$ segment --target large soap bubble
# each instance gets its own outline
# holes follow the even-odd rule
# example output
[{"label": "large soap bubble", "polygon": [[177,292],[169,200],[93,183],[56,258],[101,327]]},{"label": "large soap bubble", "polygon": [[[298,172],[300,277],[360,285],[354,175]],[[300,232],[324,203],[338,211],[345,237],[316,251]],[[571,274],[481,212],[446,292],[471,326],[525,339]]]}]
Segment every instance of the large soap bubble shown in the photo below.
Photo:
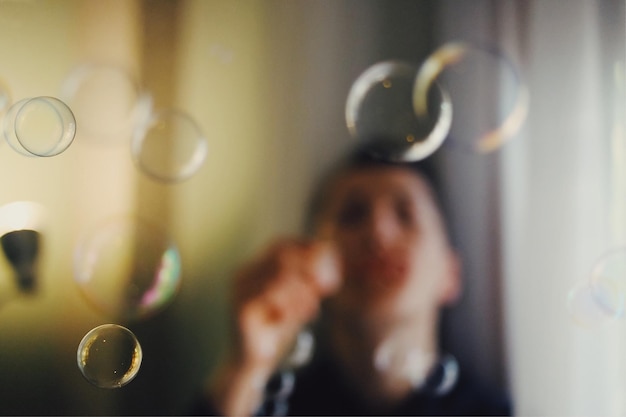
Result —
[{"label": "large soap bubble", "polygon": [[181,270],[181,261],[177,246],[164,231],[155,225],[136,216],[116,216],[103,221],[83,236],[76,246],[74,264],[75,279],[82,293],[95,307],[116,318],[131,320],[139,320],[150,316],[161,310],[173,300],[180,286]]},{"label": "large soap bubble", "polygon": [[347,127],[351,135],[358,140],[371,142],[372,152],[383,158],[396,161],[416,161],[428,157],[438,149],[447,137],[452,119],[452,107],[447,93],[436,85],[428,91],[428,116],[417,118],[413,106],[413,87],[418,68],[406,62],[400,61],[383,61],[372,66],[362,73],[352,85],[346,102],[345,115]]},{"label": "large soap bubble", "polygon": [[[470,109],[471,115],[459,129],[463,133],[454,138],[455,144],[479,153],[488,153],[497,149],[518,132],[526,119],[529,106],[529,94],[518,69],[508,57],[498,48],[488,45],[477,45],[464,42],[449,42],[436,49],[422,64],[417,73],[413,87],[413,107],[418,118],[429,120],[431,116],[429,94],[436,82],[448,91],[457,114],[462,110]],[[482,115],[494,120],[491,126],[470,126],[469,119],[474,123],[477,119],[475,111],[477,103],[482,103],[484,108],[496,107],[505,111],[495,111],[493,115]],[[465,100],[461,103],[456,100],[456,95],[462,91]]]}]

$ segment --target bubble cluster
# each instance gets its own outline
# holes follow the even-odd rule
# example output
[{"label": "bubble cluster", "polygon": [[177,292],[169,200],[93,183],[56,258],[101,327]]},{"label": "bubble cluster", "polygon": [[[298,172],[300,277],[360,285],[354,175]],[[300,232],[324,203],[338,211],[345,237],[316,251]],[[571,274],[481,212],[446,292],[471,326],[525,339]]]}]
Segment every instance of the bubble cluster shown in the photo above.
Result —
[{"label": "bubble cluster", "polygon": [[[498,48],[451,41],[437,49],[419,66],[401,61],[385,61],[374,64],[360,75],[352,85],[346,103],[345,116],[348,129],[353,138],[372,143],[372,152],[383,158],[394,161],[416,161],[428,157],[441,147],[450,135],[453,124],[453,106],[455,110],[454,124],[463,123],[462,134],[454,139],[455,144],[462,145],[480,153],[492,152],[518,132],[527,116],[529,97],[528,92],[515,65]],[[457,110],[475,109],[475,102],[486,102],[486,109],[491,103],[494,90],[505,101],[512,96],[511,103],[498,103],[498,108],[507,108],[505,117],[498,110],[492,126],[476,129],[457,114]],[[476,82],[475,76],[482,77],[481,83]]]},{"label": "bubble cluster", "polygon": [[137,168],[152,179],[165,182],[173,182],[185,180],[192,176],[204,164],[207,153],[207,141],[196,121],[188,113],[172,108],[154,109],[151,94],[142,88],[129,72],[116,66],[103,64],[89,63],[75,68],[66,78],[62,88],[62,94],[75,111],[77,119],[85,136],[101,143],[118,143],[122,140],[130,138],[131,154]]},{"label": "bubble cluster", "polygon": [[97,308],[115,318],[130,320],[140,320],[151,316],[161,310],[173,300],[180,286],[181,262],[177,246],[165,232],[155,225],[138,217],[123,215],[105,219],[80,239],[76,246],[74,261],[75,280],[83,295]]},{"label": "bubble cluster", "polygon": [[89,331],[80,342],[77,351],[77,364],[82,374],[89,382],[98,387],[108,389],[119,388],[131,382],[136,376],[140,368],[142,360],[142,348],[136,337],[128,328],[115,324],[103,324]]}]

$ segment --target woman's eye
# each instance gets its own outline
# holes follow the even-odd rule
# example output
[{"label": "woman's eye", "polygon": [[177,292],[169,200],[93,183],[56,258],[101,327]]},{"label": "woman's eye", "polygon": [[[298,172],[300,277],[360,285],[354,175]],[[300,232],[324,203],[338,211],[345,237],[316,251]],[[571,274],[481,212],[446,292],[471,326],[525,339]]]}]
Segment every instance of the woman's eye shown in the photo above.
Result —
[{"label": "woman's eye", "polygon": [[359,224],[366,218],[368,209],[366,204],[358,202],[352,202],[343,206],[340,210],[337,217],[337,224],[344,226],[353,226]]},{"label": "woman's eye", "polygon": [[407,225],[413,225],[415,218],[413,208],[409,203],[405,202],[401,202],[396,205],[396,215],[398,219],[402,224]]}]

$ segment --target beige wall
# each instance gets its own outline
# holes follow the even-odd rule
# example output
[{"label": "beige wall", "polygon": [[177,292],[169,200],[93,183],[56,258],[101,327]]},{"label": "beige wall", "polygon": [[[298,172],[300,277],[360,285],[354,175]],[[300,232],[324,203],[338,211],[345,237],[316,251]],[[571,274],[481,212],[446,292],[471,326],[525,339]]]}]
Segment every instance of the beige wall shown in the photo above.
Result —
[{"label": "beige wall", "polygon": [[[196,175],[183,183],[160,184],[137,170],[129,157],[128,138],[116,138],[110,146],[94,141],[79,125],[76,140],[64,154],[49,158],[28,158],[13,151],[5,142],[0,145],[0,204],[27,199],[44,205],[47,214],[39,266],[40,292],[30,297],[20,296],[6,258],[0,256],[0,412],[5,414],[36,413],[126,413],[159,412],[180,413],[212,363],[224,337],[224,288],[233,266],[276,232],[293,233],[299,231],[300,213],[315,167],[329,162],[307,157],[309,150],[325,156],[344,144],[334,139],[311,140],[311,134],[346,138],[341,121],[342,96],[350,87],[331,75],[340,62],[329,59],[344,46],[327,36],[303,46],[306,37],[317,30],[311,16],[319,22],[329,13],[339,13],[338,20],[326,24],[329,31],[337,30],[350,11],[345,3],[326,10],[321,4],[245,1],[22,1],[0,1],[0,49],[3,53],[0,77],[15,100],[41,95],[60,96],[63,80],[75,66],[87,62],[114,64],[137,76],[153,96],[155,108],[175,107],[187,112],[199,123],[209,142],[208,160]],[[172,306],[156,317],[139,323],[124,323],[87,305],[74,282],[72,266],[73,249],[81,233],[104,216],[130,210],[163,224],[179,243],[183,264],[183,285]],[[144,362],[137,378],[123,390],[111,391],[94,388],[82,378],[76,365],[76,347],[89,329],[106,322],[125,324],[135,332],[144,348]],[[319,101],[340,96],[331,104],[334,121],[316,119],[315,111],[331,111]],[[306,56],[311,48],[319,51],[315,66],[309,63]],[[324,75],[321,85],[303,85]]]},{"label": "beige wall", "polygon": [[[127,414],[184,413],[188,401],[215,360],[225,337],[225,289],[232,270],[242,259],[277,234],[298,233],[309,190],[316,176],[350,145],[343,117],[343,106],[352,81],[369,66],[382,59],[395,58],[421,60],[428,48],[426,2],[398,2],[389,8],[402,20],[385,27],[380,22],[392,12],[380,13],[387,1],[266,1],[71,0],[16,1],[0,0],[0,78],[10,89],[14,99],[40,95],[58,96],[63,79],[75,65],[93,60],[122,66],[140,79],[153,96],[156,108],[177,107],[192,116],[206,134],[210,150],[205,164],[191,179],[170,185],[156,181],[137,171],[130,158],[127,138],[118,138],[113,145],[96,144],[79,126],[75,142],[63,154],[49,158],[30,158],[17,154],[4,143],[0,143],[0,204],[21,200],[36,200],[48,209],[39,268],[41,285],[39,293],[31,297],[19,296],[7,261],[0,255],[0,414]],[[105,216],[131,210],[164,225],[178,243],[182,259],[182,288],[172,304],[155,318],[128,324],[143,345],[144,361],[136,379],[120,390],[100,390],[83,379],[76,365],[76,347],[85,333],[97,325],[118,320],[91,308],[82,297],[73,279],[72,260],[74,245],[83,231]]]}]

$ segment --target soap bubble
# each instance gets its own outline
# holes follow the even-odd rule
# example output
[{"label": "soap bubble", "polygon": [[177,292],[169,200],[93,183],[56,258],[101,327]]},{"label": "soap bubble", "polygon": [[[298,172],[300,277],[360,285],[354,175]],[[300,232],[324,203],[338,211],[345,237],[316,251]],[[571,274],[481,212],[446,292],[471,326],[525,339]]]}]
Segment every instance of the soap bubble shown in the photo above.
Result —
[{"label": "soap bubble", "polygon": [[599,302],[598,296],[603,297],[609,293],[599,294],[598,290],[593,288],[589,279],[584,279],[572,286],[567,295],[567,307],[568,313],[572,321],[579,326],[586,328],[593,328],[610,321],[615,318],[614,312],[607,308],[603,302]]},{"label": "soap bubble", "polygon": [[382,373],[388,372],[400,376],[409,381],[414,388],[419,388],[424,384],[432,366],[435,360],[434,356],[419,349],[408,345],[404,343],[405,341],[395,337],[385,341],[376,349],[374,360],[375,368]]},{"label": "soap bubble", "polygon": [[436,364],[434,369],[431,372],[426,382],[427,391],[437,396],[443,396],[449,393],[455,386],[459,377],[459,367],[458,362],[455,357],[449,354],[444,354]]},{"label": "soap bubble", "polygon": [[315,339],[311,329],[303,329],[298,334],[289,352],[282,362],[282,367],[288,369],[294,369],[299,368],[307,364],[311,360],[315,345]]},{"label": "soap bubble", "polygon": [[95,386],[109,389],[122,387],[134,379],[139,371],[142,360],[142,349],[135,335],[128,329],[116,324],[104,324],[93,329],[84,336],[77,349],[77,361],[79,369],[85,378]]},{"label": "soap bubble", "polygon": [[621,317],[624,311],[624,302],[626,295],[626,248],[620,247],[612,250],[606,253],[597,260],[592,269],[590,282],[593,293],[598,303],[614,317]]},{"label": "soap bubble", "polygon": [[74,262],[75,279],[82,293],[94,306],[116,318],[122,318],[130,320],[140,320],[152,315],[161,310],[173,300],[180,286],[181,262],[177,247],[165,232],[156,226],[140,218],[129,216],[117,216],[105,220],[83,237],[76,246]]},{"label": "soap bubble", "polygon": [[372,152],[383,158],[395,161],[416,161],[428,157],[440,147],[448,135],[452,120],[452,107],[447,93],[436,85],[428,90],[427,117],[417,118],[413,106],[413,87],[418,68],[408,63],[400,61],[382,61],[365,70],[352,85],[346,102],[345,115],[347,127],[351,135],[356,139],[371,142]]},{"label": "soap bubble", "polygon": [[134,132],[131,144],[131,149],[134,160],[139,169],[153,178],[166,182],[180,181],[189,178],[201,167],[207,157],[207,141],[196,122],[188,114],[175,110],[164,110],[154,113],[146,124],[138,127]]},{"label": "soap bubble", "polygon": [[0,114],[1,114],[6,111],[9,107],[11,103],[11,95],[9,89],[4,83],[0,81]]},{"label": "soap bubble", "polygon": [[[429,93],[435,80],[450,93],[455,110],[455,120],[459,133],[453,137],[454,144],[481,153],[492,152],[517,133],[520,129],[527,116],[529,104],[529,94],[517,68],[510,59],[497,48],[489,46],[474,45],[462,42],[451,42],[443,45],[430,55],[420,67],[415,80],[413,94],[413,107],[418,118],[429,119],[431,114]],[[487,109],[496,107],[506,109],[505,116],[499,114],[482,114],[477,118],[476,103],[484,103],[483,107]],[[492,119],[488,127],[482,126],[482,119]],[[468,111],[469,117],[458,117]],[[464,125],[459,125],[459,118]]]},{"label": "soap bubble", "polygon": [[587,327],[622,317],[624,312],[626,293],[626,247],[617,247],[607,252],[598,258],[593,266],[589,277],[574,286],[568,294],[568,309],[572,318],[576,323]]},{"label": "soap bubble", "polygon": [[419,348],[415,342],[415,332],[407,326],[394,332],[377,347],[374,356],[374,366],[380,373],[388,373],[405,380],[415,389],[439,396],[447,394],[455,385],[458,379],[459,369],[457,361],[453,356],[448,354],[440,355],[434,352],[429,352]]},{"label": "soap bubble", "polygon": [[74,110],[81,132],[85,132],[87,136],[103,143],[113,143],[128,138],[134,127],[145,119],[151,110],[152,102],[150,95],[143,91],[139,84],[132,75],[122,68],[114,65],[97,63],[86,63],[74,68],[64,80],[61,90],[61,96],[70,106]]},{"label": "soap bubble", "polygon": [[21,107],[28,99],[23,99],[9,107],[7,112],[3,119],[2,124],[3,135],[6,141],[10,146],[14,150],[22,155],[27,156],[33,157],[36,156],[26,150],[22,145],[18,139],[15,130],[15,123],[16,117],[18,112]]},{"label": "soap bubble", "polygon": [[23,99],[12,105],[3,119],[3,133],[7,142],[14,150],[23,155],[46,157],[55,156],[65,151],[74,140],[76,132],[76,122],[73,114],[69,107],[58,98],[43,96]]},{"label": "soap bubble", "polygon": [[55,97],[36,97],[25,101],[17,112],[14,124],[16,137],[24,149],[36,156],[55,156],[66,150],[74,140],[76,132],[76,123],[73,113],[67,105]]}]

